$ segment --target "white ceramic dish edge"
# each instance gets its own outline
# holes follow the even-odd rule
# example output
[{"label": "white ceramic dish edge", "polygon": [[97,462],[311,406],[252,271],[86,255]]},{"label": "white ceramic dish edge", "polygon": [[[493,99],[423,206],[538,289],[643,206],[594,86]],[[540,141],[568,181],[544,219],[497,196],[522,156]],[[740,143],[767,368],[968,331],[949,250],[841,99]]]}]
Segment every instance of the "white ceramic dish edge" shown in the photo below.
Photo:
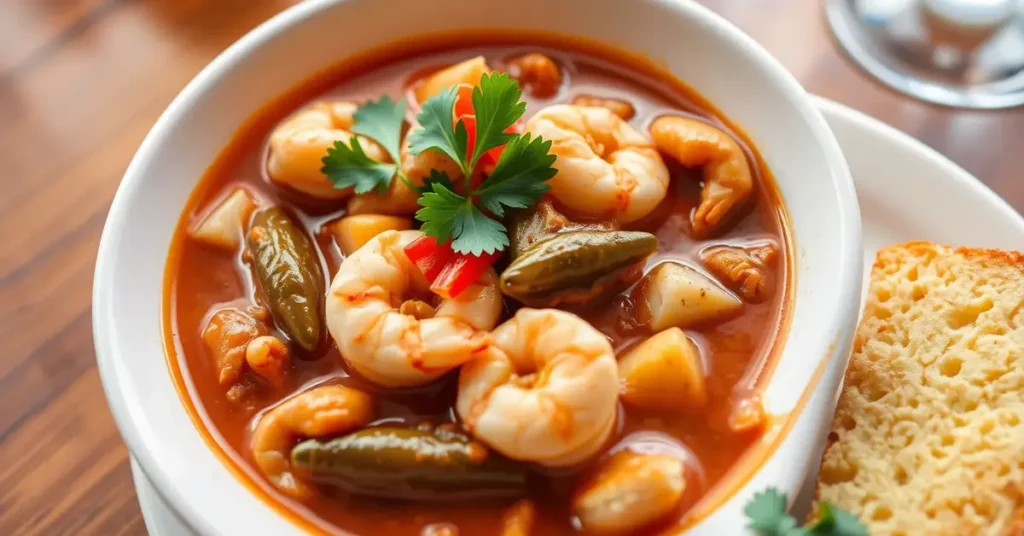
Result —
[{"label": "white ceramic dish edge", "polygon": [[[208,503],[220,497],[184,497],[175,483],[195,468],[167,456],[171,447],[159,444],[156,423],[149,422],[140,403],[152,394],[147,387],[126,382],[125,358],[117,344],[119,335],[150,330],[144,326],[145,317],[117,318],[117,297],[152,290],[142,287],[154,281],[118,280],[116,257],[128,241],[125,236],[138,230],[127,227],[128,200],[137,196],[144,168],[188,114],[185,110],[207,104],[202,101],[212,86],[246,59],[256,56],[279,34],[325,10],[343,4],[366,8],[367,2],[314,0],[296,6],[258,27],[221,54],[186,87],[157,122],[134,158],[113,202],[101,242],[94,288],[94,321],[99,365],[107,396],[122,435],[148,475],[170,500],[202,533],[212,534],[227,525],[225,519],[217,519]],[[789,454],[804,461],[813,460],[823,438],[822,423],[827,424],[848,352],[859,304],[861,256],[859,214],[850,176],[836,141],[804,91],[788,73],[758,45],[716,15],[695,4],[650,0],[636,4],[649,10],[662,9],[696,20],[696,27],[730,43],[729,53],[745,55],[755,61],[759,75],[768,76],[785,96],[826,157],[828,179],[835,182],[837,199],[834,216],[838,224],[836,252],[839,264],[829,278],[836,282],[836,293],[819,298],[820,304],[840,304],[816,330],[799,335],[807,340],[802,346],[833,350],[828,354],[805,359],[831,360],[806,411],[819,417],[801,429],[799,420],[779,450],[741,491],[699,526],[700,532],[735,528],[743,502],[756,489],[768,484],[794,491],[802,475],[786,464]],[[765,396],[769,410],[792,408],[802,390],[789,385],[805,386],[813,372],[804,362],[785,382],[773,380]],[[278,516],[255,511],[236,521],[266,531],[294,531],[295,527]],[[808,272],[807,258],[799,253],[793,262],[798,278]],[[247,493],[243,485],[237,481],[226,483],[222,493]],[[131,221],[139,228],[158,219],[159,213]],[[181,407],[169,410],[171,417],[188,419]],[[769,159],[769,164],[778,174],[789,172]],[[726,113],[743,125],[743,120],[727,109]],[[795,237],[798,248],[802,237]],[[755,140],[763,139],[752,132]]]}]

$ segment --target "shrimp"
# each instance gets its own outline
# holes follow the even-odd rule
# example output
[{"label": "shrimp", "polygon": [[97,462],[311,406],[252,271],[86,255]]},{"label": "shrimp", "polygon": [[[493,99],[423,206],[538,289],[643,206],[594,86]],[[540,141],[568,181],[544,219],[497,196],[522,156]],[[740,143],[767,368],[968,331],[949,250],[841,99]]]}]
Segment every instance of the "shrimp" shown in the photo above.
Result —
[{"label": "shrimp", "polygon": [[546,55],[538,53],[530,53],[507,60],[507,69],[510,76],[529,89],[531,95],[540,98],[549,98],[554,96],[560,88],[562,80],[561,70],[556,62]]},{"label": "shrimp", "polygon": [[[323,158],[337,140],[350,145],[354,136],[350,130],[354,124],[355,103],[336,102],[317,102],[303,109],[277,126],[270,136],[267,169],[268,175],[274,182],[285,185],[312,196],[325,199],[344,199],[351,195],[351,188],[336,189],[321,171]],[[390,158],[382,147],[372,140],[359,135],[358,140],[365,153],[372,159],[381,162],[391,162]]]},{"label": "shrimp", "polygon": [[743,203],[750,195],[753,189],[752,172],[743,150],[731,136],[719,129],[701,121],[679,116],[666,116],[657,119],[650,125],[650,133],[657,148],[685,166],[703,166],[703,186],[699,204],[692,216],[691,224],[695,237],[703,237],[717,229],[733,208]]},{"label": "shrimp", "polygon": [[456,405],[457,412],[472,435],[508,457],[552,467],[568,466],[585,460],[598,452],[612,433],[617,415],[619,381],[613,349],[605,336],[579,317],[556,309],[523,309],[492,332],[493,345],[461,368]]},{"label": "shrimp", "polygon": [[372,420],[374,412],[372,399],[364,392],[338,385],[326,385],[305,391],[272,408],[261,417],[253,430],[250,447],[257,466],[277,489],[295,498],[307,498],[313,494],[313,488],[296,477],[291,468],[289,451],[302,438],[340,435],[364,426]]},{"label": "shrimp", "polygon": [[[467,361],[489,345],[489,331],[496,324],[502,308],[496,273],[491,268],[474,284],[452,299],[441,299],[430,294],[428,284],[418,269],[405,255],[404,247],[423,234],[418,231],[386,231],[376,236],[342,262],[327,295],[327,326],[347,364],[364,377],[384,387],[412,386],[426,384]],[[430,309],[422,299],[431,299],[434,307]]]},{"label": "shrimp", "polygon": [[558,173],[549,181],[552,195],[565,207],[586,216],[610,217],[621,223],[633,222],[649,214],[666,196],[669,180],[669,171],[652,143],[607,108],[567,105],[561,104],[542,109],[528,121],[525,128],[526,132],[553,142],[550,152],[557,157],[554,166]]}]

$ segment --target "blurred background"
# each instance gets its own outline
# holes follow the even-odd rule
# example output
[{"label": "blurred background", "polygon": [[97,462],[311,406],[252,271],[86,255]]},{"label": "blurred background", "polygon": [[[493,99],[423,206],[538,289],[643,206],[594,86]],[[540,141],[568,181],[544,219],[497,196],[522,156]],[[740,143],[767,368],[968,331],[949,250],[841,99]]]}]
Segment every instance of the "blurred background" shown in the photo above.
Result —
[{"label": "blurred background", "polygon": [[[0,246],[0,418],[0,534],[145,534],[134,492],[127,454],[106,407],[93,356],[90,297],[97,244],[110,203],[125,168],[145,134],[172,98],[207,62],[251,28],[295,2],[283,0],[0,0]],[[811,92],[872,115],[910,134],[954,160],[1003,196],[1019,211],[1024,209],[1024,109],[976,110],[941,107],[890,89],[850,59],[851,44],[837,45],[825,16],[826,8],[864,8],[865,0],[844,6],[829,0],[704,0],[706,4],[750,34],[780,60]],[[846,20],[855,30],[864,11],[851,11]],[[968,76],[945,81],[973,83],[989,79]]]}]

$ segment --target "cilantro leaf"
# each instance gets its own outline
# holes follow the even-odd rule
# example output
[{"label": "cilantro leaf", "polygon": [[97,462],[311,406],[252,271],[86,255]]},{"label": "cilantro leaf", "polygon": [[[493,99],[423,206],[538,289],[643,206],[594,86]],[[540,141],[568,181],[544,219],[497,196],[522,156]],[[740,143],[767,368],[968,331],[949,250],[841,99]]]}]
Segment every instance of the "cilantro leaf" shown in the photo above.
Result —
[{"label": "cilantro leaf", "polygon": [[488,217],[475,206],[471,199],[453,192],[439,177],[448,178],[442,173],[432,174],[431,178],[438,176],[439,180],[428,182],[431,191],[422,194],[418,202],[422,207],[416,214],[416,218],[423,223],[421,230],[426,234],[434,237],[440,242],[452,241],[451,246],[456,253],[465,253],[479,256],[483,253],[492,253],[508,246],[508,239],[505,228],[501,223]]},{"label": "cilantro leaf", "polygon": [[352,136],[350,147],[340,140],[327,150],[327,155],[321,159],[323,166],[321,170],[333,184],[335,189],[342,189],[354,186],[355,193],[366,193],[376,188],[382,191],[386,191],[398,167],[394,164],[377,162],[366,155],[357,137]]},{"label": "cilantro leaf", "polygon": [[456,188],[453,182],[445,172],[435,169],[431,169],[429,177],[425,178],[422,185],[417,187],[416,189],[421,195],[426,192],[430,192],[432,189],[431,185],[434,183],[438,183],[444,186],[448,190],[454,192]]},{"label": "cilantro leaf", "polygon": [[476,139],[473,153],[470,157],[468,168],[472,169],[483,154],[489,150],[507,143],[516,135],[504,132],[510,127],[526,112],[526,102],[520,102],[522,93],[517,81],[502,72],[496,72],[482,77],[478,86],[473,89],[472,98],[476,122]]},{"label": "cilantro leaf", "polygon": [[491,174],[473,194],[482,207],[500,217],[504,216],[504,207],[515,208],[525,208],[530,206],[551,188],[547,182],[558,172],[553,166],[556,157],[549,153],[551,142],[538,137],[531,139],[529,133],[521,136],[516,136],[508,143]]},{"label": "cilantro leaf", "polygon": [[798,530],[796,520],[787,514],[787,497],[774,489],[769,489],[763,492],[756,493],[743,510],[749,519],[748,528],[759,536],[796,536],[803,533],[793,531]]},{"label": "cilantro leaf", "polygon": [[423,193],[417,202],[422,208],[415,213],[415,218],[423,223],[421,229],[425,234],[435,237],[438,243],[443,243],[449,241],[454,233],[455,221],[460,210],[464,210],[464,205],[471,204],[470,200],[454,192],[446,185],[440,181],[427,184],[431,191]]},{"label": "cilantro leaf", "polygon": [[867,528],[862,524],[860,520],[851,514],[828,503],[822,502],[818,508],[817,522],[809,528],[808,536],[868,536]]},{"label": "cilantro leaf", "polygon": [[465,160],[468,135],[464,122],[460,120],[457,124],[453,124],[453,109],[457,94],[457,88],[453,86],[431,97],[424,102],[421,111],[416,118],[422,127],[411,130],[409,134],[409,149],[412,154],[418,154],[427,150],[435,150],[440,151],[459,164],[465,176],[470,176],[469,169]]},{"label": "cilantro leaf", "polygon": [[358,108],[354,114],[355,124],[351,130],[355,133],[372,139],[382,146],[388,153],[394,162],[400,161],[399,156],[400,141],[407,103],[403,100],[394,103],[388,95],[383,95],[379,100],[367,102]]},{"label": "cilantro leaf", "polygon": [[866,527],[853,515],[827,503],[820,503],[816,522],[811,525],[799,527],[796,520],[787,513],[787,496],[774,489],[770,488],[763,492],[756,493],[743,510],[749,519],[748,528],[759,536],[869,536]]},{"label": "cilantro leaf", "polygon": [[506,229],[503,224],[487,216],[471,203],[467,203],[466,208],[459,211],[455,224],[454,239],[451,246],[455,252],[478,256],[484,253],[493,253],[501,250],[509,245]]}]

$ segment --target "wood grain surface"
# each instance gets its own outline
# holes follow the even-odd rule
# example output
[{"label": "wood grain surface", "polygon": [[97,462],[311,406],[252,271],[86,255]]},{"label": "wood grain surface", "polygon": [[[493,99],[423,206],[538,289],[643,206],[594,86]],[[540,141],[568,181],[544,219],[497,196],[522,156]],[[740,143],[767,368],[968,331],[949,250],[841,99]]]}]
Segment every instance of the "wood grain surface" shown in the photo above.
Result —
[{"label": "wood grain surface", "polygon": [[[0,534],[142,534],[146,530],[137,504],[126,451],[107,408],[95,365],[90,316],[90,297],[97,244],[109,205],[127,164],[149,128],[172,98],[206,63],[244,33],[293,2],[286,0],[0,0],[0,295],[0,529]],[[705,3],[739,25],[782,61],[809,90],[880,118],[928,144],[971,171],[1019,210],[1024,210],[1024,150],[1024,111],[972,112],[936,108],[893,93],[875,84],[846,61],[831,40],[817,2],[806,0],[710,0]]]}]

